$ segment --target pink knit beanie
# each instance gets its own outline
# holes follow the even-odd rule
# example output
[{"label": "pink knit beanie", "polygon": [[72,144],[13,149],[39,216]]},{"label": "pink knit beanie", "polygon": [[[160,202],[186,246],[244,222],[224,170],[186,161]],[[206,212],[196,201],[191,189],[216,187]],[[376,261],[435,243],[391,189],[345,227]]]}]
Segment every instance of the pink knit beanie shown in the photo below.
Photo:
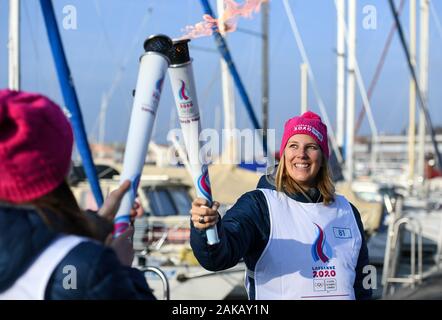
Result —
[{"label": "pink knit beanie", "polygon": [[21,203],[36,199],[54,190],[67,176],[70,166],[73,143],[73,136],[71,127],[69,122],[58,105],[42,95],[6,90],[0,90],[0,200],[12,203]]},{"label": "pink knit beanie", "polygon": [[288,141],[293,135],[300,134],[305,134],[310,136],[318,143],[322,150],[326,158],[329,158],[328,138],[327,133],[327,129],[326,125],[322,122],[320,116],[310,111],[308,111],[300,116],[296,116],[288,120],[285,124],[283,136],[281,145],[280,150],[280,158],[283,154]]}]

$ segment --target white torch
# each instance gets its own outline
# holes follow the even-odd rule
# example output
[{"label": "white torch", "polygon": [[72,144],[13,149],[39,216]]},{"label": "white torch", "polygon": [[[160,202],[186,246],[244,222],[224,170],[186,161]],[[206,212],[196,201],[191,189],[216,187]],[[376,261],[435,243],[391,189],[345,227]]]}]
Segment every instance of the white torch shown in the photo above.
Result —
[{"label": "white torch", "polygon": [[140,59],[140,64],[132,111],[124,158],[123,167],[120,183],[122,183],[126,180],[131,180],[131,188],[124,196],[114,221],[114,236],[116,237],[125,231],[128,227],[130,223],[130,211],[134,203],[140,178],[145,161],[147,150],[150,140],[155,119],[166,72],[170,62],[168,54],[172,47],[173,43],[169,37],[162,35],[156,35],[148,38],[144,43],[145,52]]},{"label": "white torch", "polygon": [[[210,208],[212,204],[212,196],[208,171],[208,167],[200,158],[200,144],[199,135],[201,131],[201,126],[192,65],[192,61],[189,55],[188,42],[191,40],[186,39],[182,40],[177,40],[173,42],[173,48],[170,53],[171,64],[169,68],[169,75],[175,100],[190,165],[191,173],[198,197],[206,199]],[[212,245],[219,242],[216,226],[206,229],[207,240],[208,244]]]}]

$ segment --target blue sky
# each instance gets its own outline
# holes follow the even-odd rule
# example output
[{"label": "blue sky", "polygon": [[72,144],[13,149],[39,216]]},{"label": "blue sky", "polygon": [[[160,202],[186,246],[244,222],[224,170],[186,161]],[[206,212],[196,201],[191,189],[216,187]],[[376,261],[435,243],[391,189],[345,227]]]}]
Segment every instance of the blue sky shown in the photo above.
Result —
[{"label": "blue sky", "polygon": [[[106,141],[125,141],[130,118],[132,99],[131,93],[136,84],[139,56],[143,52],[142,45],[148,35],[163,33],[173,38],[180,36],[183,27],[200,21],[203,13],[199,0],[53,0],[66,52],[75,83],[90,141],[97,135],[97,122],[102,94],[109,90],[119,70],[124,66],[122,78],[110,102],[107,116]],[[270,128],[276,129],[277,142],[281,138],[284,121],[300,112],[299,73],[300,57],[282,2],[278,0],[272,0],[270,22]],[[336,14],[333,0],[290,0],[329,117],[335,126],[336,76]],[[43,92],[59,103],[63,104],[38,0],[23,0],[22,5],[22,90]],[[372,101],[373,113],[379,132],[396,134],[408,126],[408,73],[405,58],[396,35]],[[358,27],[357,56],[366,87],[370,83],[393,20],[386,0],[358,0]],[[219,57],[212,37],[193,39],[191,53],[193,60],[203,127],[218,128],[222,107],[219,71]],[[229,46],[258,118],[261,119],[261,43],[259,38],[239,31],[229,35]],[[442,93],[440,89],[442,65],[442,39],[436,28],[435,20],[431,19],[430,40],[429,106],[433,123],[442,125]],[[164,144],[169,129],[178,127],[173,97],[167,81],[161,99],[153,139]],[[7,87],[7,25],[8,0],[0,0],[0,87]],[[77,13],[77,30],[66,30],[62,29],[63,9],[67,5],[73,5]],[[364,17],[363,8],[368,5],[374,5],[377,11],[377,29],[365,30],[362,24]],[[251,122],[238,95],[237,98],[237,127],[242,128],[251,127]],[[260,32],[261,18],[257,14],[252,20],[243,19],[239,21],[239,27]],[[309,103],[313,111],[319,112],[316,101],[310,90]],[[408,0],[401,21],[408,27]],[[437,14],[442,18],[442,3],[433,0]],[[365,134],[371,133],[366,119],[360,133]],[[359,94],[357,100],[357,115],[361,105]],[[211,0],[212,7],[216,9],[216,1]]]}]

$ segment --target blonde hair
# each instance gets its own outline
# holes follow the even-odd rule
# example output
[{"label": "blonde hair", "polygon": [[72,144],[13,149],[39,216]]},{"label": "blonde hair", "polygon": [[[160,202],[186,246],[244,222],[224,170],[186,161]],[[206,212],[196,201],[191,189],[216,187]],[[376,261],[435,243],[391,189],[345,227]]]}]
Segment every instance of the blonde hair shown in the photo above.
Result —
[{"label": "blonde hair", "polygon": [[[321,167],[316,177],[317,181],[317,187],[323,199],[323,204],[328,205],[334,202],[335,194],[335,188],[332,180],[330,168],[329,167],[327,158],[323,156],[323,162]],[[276,190],[279,192],[283,192],[288,194],[301,193],[305,195],[305,191],[294,179],[290,177],[287,171],[285,163],[285,154],[283,153],[280,160],[276,173],[275,182]]]}]

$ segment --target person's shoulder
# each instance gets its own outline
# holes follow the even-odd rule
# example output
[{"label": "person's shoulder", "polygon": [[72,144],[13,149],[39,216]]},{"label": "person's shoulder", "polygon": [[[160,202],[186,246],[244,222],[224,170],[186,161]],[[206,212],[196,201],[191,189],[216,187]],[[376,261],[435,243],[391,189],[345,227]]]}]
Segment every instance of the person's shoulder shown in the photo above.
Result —
[{"label": "person's shoulder", "polygon": [[273,175],[269,174],[265,175],[262,175],[259,180],[257,186],[258,189],[265,189],[276,190],[275,183]]},{"label": "person's shoulder", "polygon": [[238,203],[245,202],[250,204],[254,204],[262,202],[266,202],[264,193],[259,189],[254,189],[256,190],[252,190],[245,193],[238,199]]},{"label": "person's shoulder", "polygon": [[[97,242],[91,240],[87,240],[80,243],[67,253],[67,254],[60,262],[55,269],[48,284],[46,295],[48,299],[82,299],[87,295],[91,285],[94,282],[104,274],[110,271],[119,264],[116,256],[113,250]],[[75,282],[76,290],[65,290],[64,286],[66,281],[70,277],[75,278]]]},{"label": "person's shoulder", "polygon": [[356,207],[343,195],[341,194],[336,194],[335,192],[334,197],[336,202],[347,203],[352,209],[354,212],[355,210],[357,211]]},{"label": "person's shoulder", "polygon": [[[142,273],[137,270],[122,265],[114,251],[110,248],[96,241],[86,241],[81,243],[71,250],[68,254],[58,265],[56,269],[53,273],[47,289],[46,295],[48,299],[146,299],[152,299],[154,298],[143,277]],[[68,280],[75,276],[75,282],[76,290],[65,290],[66,279]]]},{"label": "person's shoulder", "polygon": [[250,219],[254,220],[258,217],[268,213],[267,201],[265,196],[261,190],[256,189],[245,193],[239,198],[232,208],[227,211],[226,217],[233,217],[236,219]]},{"label": "person's shoulder", "polygon": [[36,211],[34,207],[28,206],[18,206],[6,203],[0,201],[0,213],[32,213],[32,214],[36,213]]},{"label": "person's shoulder", "polygon": [[92,267],[96,267],[97,263],[104,263],[106,264],[110,262],[118,261],[114,251],[110,248],[99,242],[92,240],[87,239],[79,244],[70,251],[65,258],[66,262],[73,262],[78,265]]},{"label": "person's shoulder", "polygon": [[348,204],[352,210],[352,211],[355,216],[359,216],[360,214],[358,210],[355,205],[346,198],[344,196],[340,196],[344,201],[348,203]]},{"label": "person's shoulder", "polygon": [[0,207],[0,261],[7,261],[7,263],[0,263],[0,290],[7,288],[13,284],[29,267],[32,263],[54,238],[57,235],[47,227],[33,208],[18,207],[1,204]]},{"label": "person's shoulder", "polygon": [[87,239],[81,242],[68,252],[64,258],[60,262],[57,266],[54,273],[62,271],[65,266],[75,266],[76,271],[82,274],[89,273],[95,269],[102,259],[108,255],[107,252],[108,250],[113,251],[103,245]]},{"label": "person's shoulder", "polygon": [[344,205],[348,204],[353,214],[357,220],[361,220],[359,211],[354,204],[349,201],[344,195],[336,194],[335,195],[335,200],[334,202],[339,205],[339,204]]},{"label": "person's shoulder", "polygon": [[261,188],[256,188],[258,189],[251,190],[247,192],[246,192],[240,197],[248,198],[259,197],[263,194],[261,190],[259,189]]},{"label": "person's shoulder", "polygon": [[340,195],[335,195],[335,196],[337,200],[337,197],[348,204],[350,206],[351,210],[352,213],[355,219],[359,229],[360,229],[361,233],[364,233],[364,229],[362,219],[359,211],[356,207],[356,206],[352,204],[349,200],[344,197],[346,196]]}]

